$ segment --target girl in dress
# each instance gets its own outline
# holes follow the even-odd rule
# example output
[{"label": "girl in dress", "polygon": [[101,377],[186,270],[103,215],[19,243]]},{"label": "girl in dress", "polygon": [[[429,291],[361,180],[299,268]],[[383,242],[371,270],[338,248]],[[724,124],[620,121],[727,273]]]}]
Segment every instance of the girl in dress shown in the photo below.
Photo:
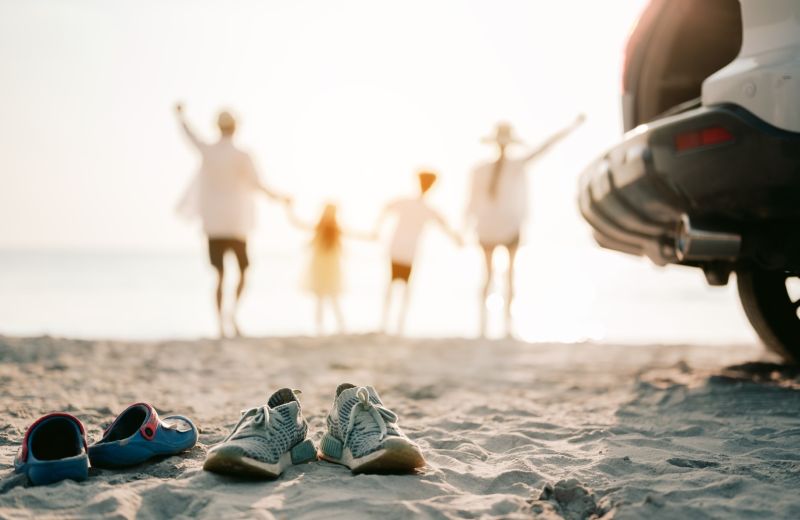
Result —
[{"label": "girl in dress", "polygon": [[373,239],[372,235],[364,235],[353,232],[344,232],[338,222],[336,205],[330,203],[325,205],[318,222],[314,225],[306,223],[297,218],[291,206],[287,206],[290,220],[296,227],[313,232],[313,237],[310,243],[311,252],[305,280],[304,287],[315,295],[317,301],[316,310],[316,321],[318,334],[322,334],[324,321],[324,309],[326,301],[332,310],[340,333],[344,332],[345,325],[339,302],[339,296],[342,291],[342,275],[341,270],[342,240],[343,236],[366,239]]}]

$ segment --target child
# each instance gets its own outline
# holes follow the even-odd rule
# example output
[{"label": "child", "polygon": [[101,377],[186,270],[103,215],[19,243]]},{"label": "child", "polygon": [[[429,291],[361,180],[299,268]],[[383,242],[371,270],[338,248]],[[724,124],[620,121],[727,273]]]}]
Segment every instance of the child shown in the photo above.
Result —
[{"label": "child", "polygon": [[398,321],[398,333],[402,335],[409,300],[408,285],[412,272],[413,262],[420,237],[427,223],[432,220],[442,228],[457,244],[461,245],[461,238],[447,224],[442,216],[436,211],[430,207],[425,199],[426,195],[437,180],[436,172],[423,171],[418,173],[420,192],[418,196],[399,199],[387,205],[379,218],[376,228],[377,235],[385,218],[392,214],[397,215],[397,222],[390,248],[391,274],[386,293],[382,325],[382,331],[387,332],[388,322],[392,292],[396,281],[403,287],[403,299]]},{"label": "child", "polygon": [[345,234],[338,223],[336,206],[330,203],[325,205],[319,220],[316,225],[310,225],[299,220],[294,213],[291,206],[287,206],[290,221],[299,228],[308,230],[314,233],[311,243],[311,254],[304,286],[317,297],[316,315],[317,332],[322,335],[324,319],[324,305],[326,301],[331,305],[340,333],[344,332],[344,320],[339,304],[339,296],[342,290],[341,260],[342,250],[341,240],[343,236],[368,239],[373,237],[363,236],[357,233],[349,232]]}]

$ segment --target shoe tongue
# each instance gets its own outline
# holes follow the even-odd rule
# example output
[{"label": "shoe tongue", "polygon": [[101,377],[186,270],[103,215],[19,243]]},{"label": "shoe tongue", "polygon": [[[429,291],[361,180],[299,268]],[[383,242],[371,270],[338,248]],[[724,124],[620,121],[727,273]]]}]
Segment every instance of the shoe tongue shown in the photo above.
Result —
[{"label": "shoe tongue", "polygon": [[293,390],[289,388],[283,388],[276,391],[268,400],[267,404],[269,408],[274,408],[281,405],[291,402],[298,402],[299,407],[299,402]]}]

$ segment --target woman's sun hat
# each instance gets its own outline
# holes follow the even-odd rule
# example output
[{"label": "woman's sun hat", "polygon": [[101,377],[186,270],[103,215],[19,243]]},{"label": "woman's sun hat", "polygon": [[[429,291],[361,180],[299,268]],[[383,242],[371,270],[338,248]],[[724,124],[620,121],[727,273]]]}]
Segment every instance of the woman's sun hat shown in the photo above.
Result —
[{"label": "woman's sun hat", "polygon": [[496,126],[494,135],[487,136],[481,139],[481,143],[492,144],[498,144],[502,146],[506,146],[512,144],[524,144],[521,140],[517,138],[510,123],[506,122],[499,122]]}]

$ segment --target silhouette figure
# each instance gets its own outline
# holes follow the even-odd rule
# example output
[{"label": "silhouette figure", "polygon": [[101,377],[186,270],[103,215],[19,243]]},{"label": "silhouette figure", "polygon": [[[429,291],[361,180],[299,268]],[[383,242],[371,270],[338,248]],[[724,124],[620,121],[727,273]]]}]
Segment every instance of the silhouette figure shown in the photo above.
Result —
[{"label": "silhouette figure", "polygon": [[504,314],[506,335],[510,336],[512,332],[511,306],[514,295],[514,275],[515,259],[520,240],[520,233],[528,212],[528,187],[525,169],[528,165],[573,131],[585,118],[581,114],[570,126],[554,134],[533,150],[519,158],[508,157],[507,150],[509,146],[523,144],[515,137],[510,123],[500,123],[496,126],[495,134],[481,141],[495,145],[497,153],[495,160],[481,164],[473,171],[469,201],[467,210],[468,222],[475,227],[485,260],[485,280],[480,303],[480,335],[485,337],[488,318],[486,302],[492,284],[494,251],[498,248],[507,248],[509,262]]},{"label": "silhouette figure", "polygon": [[[249,261],[247,251],[247,237],[255,225],[255,203],[257,194],[264,194],[272,199],[289,202],[289,198],[270,190],[261,182],[251,157],[235,145],[236,120],[228,111],[219,112],[217,121],[220,137],[215,143],[207,143],[197,137],[186,122],[182,105],[178,103],[175,107],[176,115],[186,135],[201,156],[201,166],[179,205],[179,211],[187,216],[199,216],[202,221],[203,230],[207,236],[210,261],[217,273],[217,285],[215,295],[220,338],[226,335],[225,326],[227,318],[236,336],[241,334],[236,317],[239,302],[244,289]],[[223,297],[224,255],[231,251],[236,257],[239,269],[239,280],[232,308],[226,310]]]},{"label": "silhouette figure", "polygon": [[460,246],[462,241],[459,235],[449,227],[444,218],[427,203],[426,196],[437,180],[437,175],[432,172],[422,171],[418,175],[420,193],[416,196],[398,199],[387,205],[383,210],[376,225],[376,235],[378,234],[385,219],[390,216],[396,216],[397,220],[390,246],[391,274],[386,292],[381,330],[387,333],[393,289],[397,284],[403,292],[401,307],[398,317],[397,334],[403,334],[410,296],[409,285],[419,238],[428,222],[434,222]]},{"label": "silhouette figure", "polygon": [[304,222],[297,217],[291,205],[287,205],[287,211],[291,222],[298,228],[313,232],[313,237],[310,243],[311,253],[304,287],[316,296],[316,324],[318,334],[322,335],[324,326],[324,311],[325,303],[329,304],[338,325],[339,333],[345,333],[345,323],[339,302],[339,297],[343,289],[341,268],[342,246],[342,238],[357,238],[371,240],[373,236],[351,231],[344,231],[338,222],[336,205],[330,203],[325,206],[317,223],[313,225]]}]

